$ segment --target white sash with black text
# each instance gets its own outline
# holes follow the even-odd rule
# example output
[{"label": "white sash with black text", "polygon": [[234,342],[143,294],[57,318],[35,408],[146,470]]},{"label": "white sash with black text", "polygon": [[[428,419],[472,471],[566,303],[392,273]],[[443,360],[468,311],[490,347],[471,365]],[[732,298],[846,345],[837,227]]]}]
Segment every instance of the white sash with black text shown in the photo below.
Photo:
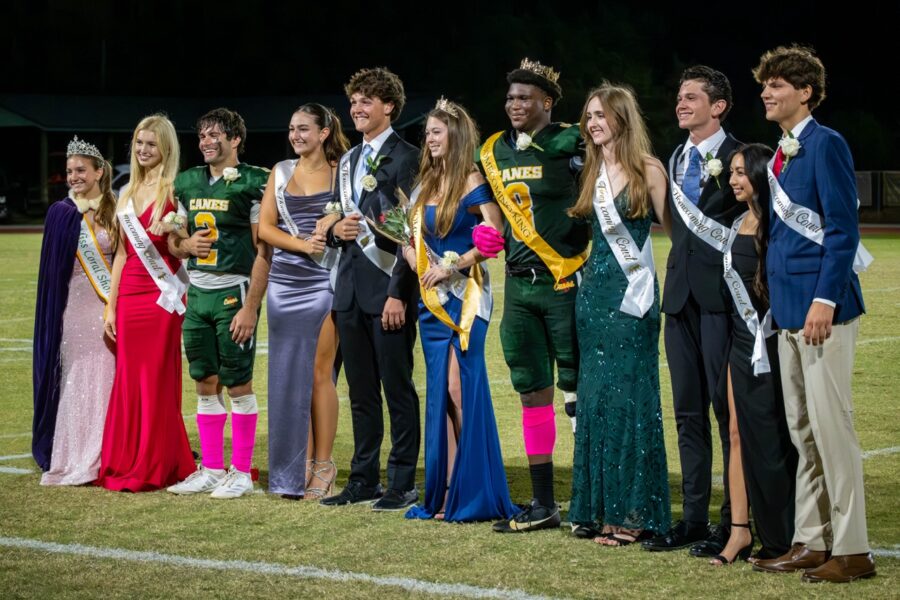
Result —
[{"label": "white sash with black text", "polygon": [[752,303],[750,296],[739,274],[732,266],[732,258],[731,249],[741,224],[749,212],[745,212],[735,219],[730,231],[729,241],[725,248],[723,262],[725,285],[730,291],[737,313],[744,322],[751,335],[754,336],[754,347],[751,359],[753,370],[755,376],[770,372],[770,368],[765,339],[772,335],[771,324],[771,311],[768,311],[761,323],[758,314]]},{"label": "white sash with black text", "polygon": [[[276,165],[274,171],[276,208],[290,235],[296,238],[301,238],[300,232],[287,207],[284,195],[288,184],[298,161],[294,159],[280,162]],[[326,247],[324,252],[319,254],[308,254],[309,258],[324,268],[329,270],[336,266],[340,257],[340,249],[336,248]],[[304,240],[313,234],[304,234]]]},{"label": "white sash with black text", "polygon": [[639,250],[627,227],[622,221],[615,204],[605,164],[603,164],[596,180],[593,206],[601,227],[605,239],[628,281],[627,287],[619,311],[639,318],[643,317],[652,306],[654,299],[654,281],[655,269],[653,260],[651,239],[649,235]]},{"label": "white sash with black text", "polygon": [[[774,157],[768,164],[768,179],[774,211],[787,226],[807,239],[820,246],[824,244],[824,227],[822,217],[812,209],[795,204],[783,189],[773,171]],[[872,256],[860,242],[856,250],[853,263],[853,271],[858,273],[866,270],[873,260]]]},{"label": "white sash with black text", "polygon": [[708,217],[692,202],[686,196],[682,189],[675,181],[674,170],[670,168],[670,182],[674,204],[677,212],[687,228],[697,237],[718,251],[722,253],[729,242],[729,228]]},{"label": "white sash with black text", "polygon": [[[189,283],[188,275],[183,265],[173,274],[168,265],[164,260],[150,239],[134,210],[132,199],[129,199],[126,208],[117,215],[125,233],[146,270],[162,293],[157,300],[157,304],[168,312],[176,312],[180,315],[185,313],[186,308],[182,300]],[[178,204],[178,213],[184,215],[184,209]]]},{"label": "white sash with black text", "polygon": [[345,215],[355,214],[360,216],[359,223],[360,232],[356,239],[357,244],[361,247],[367,258],[377,267],[389,276],[392,274],[397,258],[395,254],[383,250],[376,245],[375,237],[359,208],[353,200],[352,189],[352,181],[350,165],[350,151],[341,158],[339,169],[339,176],[340,192],[343,211]]}]

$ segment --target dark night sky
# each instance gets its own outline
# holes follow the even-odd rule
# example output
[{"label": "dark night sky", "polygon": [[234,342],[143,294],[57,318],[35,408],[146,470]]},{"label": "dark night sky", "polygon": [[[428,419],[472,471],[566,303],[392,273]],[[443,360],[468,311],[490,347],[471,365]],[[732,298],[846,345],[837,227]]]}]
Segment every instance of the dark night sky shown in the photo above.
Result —
[{"label": "dark night sky", "polygon": [[815,112],[820,121],[841,131],[852,145],[858,168],[897,169],[900,141],[894,79],[900,4],[878,9],[860,2],[843,4],[841,11],[824,9],[821,2],[755,3],[668,3],[661,9],[650,4],[598,2],[572,4],[500,1],[419,3],[265,2],[222,0],[215,2],[128,2],[109,0],[31,0],[8,3],[0,27],[0,44],[5,58],[0,93],[72,93],[116,95],[135,94],[182,96],[295,95],[340,92],[349,75],[362,66],[387,65],[404,79],[408,95],[447,96],[469,106],[485,132],[506,126],[502,106],[506,74],[525,55],[560,69],[566,98],[554,112],[554,119],[576,121],[585,92],[604,78],[633,85],[645,112],[657,153],[665,157],[683,134],[674,125],[674,97],[680,70],[699,61],[724,71],[735,89],[735,107],[725,126],[745,141],[776,141],[777,129],[766,122],[750,70],[765,49],[798,41],[815,47],[829,72],[828,100]]}]

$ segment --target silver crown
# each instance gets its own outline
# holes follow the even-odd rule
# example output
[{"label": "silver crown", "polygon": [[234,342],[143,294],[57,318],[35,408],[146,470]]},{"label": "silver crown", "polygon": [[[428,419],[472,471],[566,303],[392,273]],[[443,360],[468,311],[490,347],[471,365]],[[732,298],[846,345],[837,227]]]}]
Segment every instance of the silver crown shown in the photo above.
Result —
[{"label": "silver crown", "polygon": [[72,141],[69,142],[67,149],[67,158],[76,155],[89,156],[97,158],[100,160],[105,160],[97,147],[83,140],[79,140],[75,135]]}]

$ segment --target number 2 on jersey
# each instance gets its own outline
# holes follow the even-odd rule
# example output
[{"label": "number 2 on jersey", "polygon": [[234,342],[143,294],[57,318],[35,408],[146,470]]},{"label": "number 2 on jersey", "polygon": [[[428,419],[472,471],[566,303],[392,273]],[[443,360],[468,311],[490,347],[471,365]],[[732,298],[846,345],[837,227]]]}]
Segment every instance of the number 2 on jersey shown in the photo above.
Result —
[{"label": "number 2 on jersey", "polygon": [[[210,231],[206,239],[212,242],[216,242],[219,237],[219,232],[216,226],[216,222],[215,215],[210,212],[197,212],[194,217],[194,223],[196,228],[206,228]],[[209,255],[205,258],[197,258],[195,263],[199,266],[214,266],[217,264],[218,252],[216,249],[211,249]]]}]

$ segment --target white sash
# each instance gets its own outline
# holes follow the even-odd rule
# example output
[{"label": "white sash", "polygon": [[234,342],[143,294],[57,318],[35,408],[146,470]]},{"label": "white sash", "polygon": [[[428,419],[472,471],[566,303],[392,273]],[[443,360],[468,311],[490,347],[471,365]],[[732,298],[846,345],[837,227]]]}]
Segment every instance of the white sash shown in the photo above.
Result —
[{"label": "white sash", "polygon": [[[812,209],[793,203],[780,184],[773,171],[774,157],[768,164],[768,178],[774,211],[787,226],[804,237],[822,247],[824,240],[824,227],[822,217]],[[853,263],[853,271],[859,273],[866,270],[873,260],[872,256],[860,242],[856,250]]]},{"label": "white sash", "polygon": [[356,239],[357,244],[361,247],[367,258],[377,267],[390,276],[396,263],[397,258],[395,254],[384,251],[375,244],[375,237],[359,208],[353,200],[350,167],[350,151],[342,157],[339,167],[340,171],[339,175],[340,191],[343,211],[345,215],[354,214],[360,216],[359,222],[360,232]]},{"label": "white sash", "polygon": [[[157,300],[157,304],[169,313],[176,311],[179,315],[184,314],[186,308],[181,298],[187,290],[189,279],[183,264],[174,275],[150,239],[134,210],[132,199],[129,199],[126,208],[117,215],[125,233],[146,270],[158,287],[161,293]],[[178,204],[178,214],[184,214],[184,209]]]},{"label": "white sash", "polygon": [[[278,162],[274,168],[275,190],[275,198],[277,210],[290,235],[296,238],[300,238],[301,234],[286,205],[284,194],[298,161],[297,159]],[[310,259],[326,269],[331,269],[337,265],[340,257],[340,249],[336,248],[326,247],[322,254],[309,254]]]},{"label": "white sash", "polygon": [[740,276],[732,266],[732,258],[731,249],[741,224],[748,213],[746,212],[736,218],[730,230],[729,241],[724,250],[723,268],[726,285],[730,292],[738,314],[747,327],[750,333],[755,339],[751,362],[755,376],[770,372],[770,366],[765,339],[772,335],[771,324],[771,311],[768,311],[760,324],[757,310],[753,306],[749,293]]},{"label": "white sash", "polygon": [[718,251],[722,253],[729,242],[729,228],[708,217],[692,202],[688,199],[679,185],[675,182],[674,169],[670,168],[670,179],[673,199],[676,210],[687,228],[697,237]]},{"label": "white sash", "polygon": [[654,279],[655,269],[653,260],[651,239],[649,234],[642,248],[638,251],[637,246],[615,207],[605,163],[604,163],[596,180],[593,205],[604,236],[620,267],[628,280],[628,284],[620,307],[621,311],[641,319],[652,306],[654,298]]},{"label": "white sash", "polygon": [[84,214],[81,222],[76,255],[87,277],[93,288],[103,302],[108,303],[111,285],[110,267],[88,222],[86,214]]}]

